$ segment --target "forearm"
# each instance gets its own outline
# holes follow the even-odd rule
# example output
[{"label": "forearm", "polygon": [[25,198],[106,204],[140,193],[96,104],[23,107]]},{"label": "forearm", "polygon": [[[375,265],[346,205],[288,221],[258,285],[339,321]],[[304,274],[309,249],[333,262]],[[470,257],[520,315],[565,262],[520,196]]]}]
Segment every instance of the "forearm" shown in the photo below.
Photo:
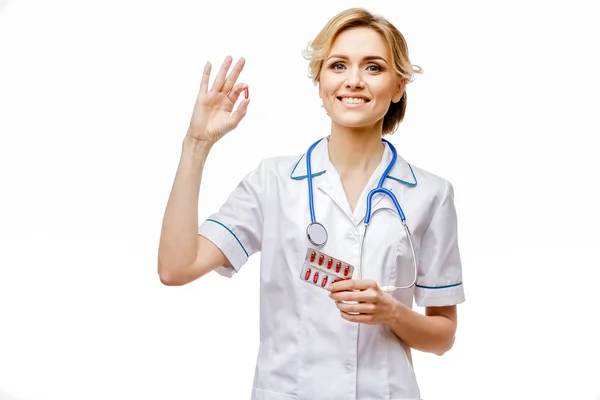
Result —
[{"label": "forearm", "polygon": [[395,300],[390,314],[386,323],[398,337],[410,347],[422,351],[442,355],[452,347],[456,330],[456,323],[446,316],[440,315],[423,315],[410,309],[400,302]]},{"label": "forearm", "polygon": [[159,275],[168,274],[169,270],[185,267],[193,262],[197,256],[198,234],[198,210],[199,192],[203,170],[211,145],[204,142],[197,141],[186,136],[183,142],[181,157],[163,219],[158,256]]}]

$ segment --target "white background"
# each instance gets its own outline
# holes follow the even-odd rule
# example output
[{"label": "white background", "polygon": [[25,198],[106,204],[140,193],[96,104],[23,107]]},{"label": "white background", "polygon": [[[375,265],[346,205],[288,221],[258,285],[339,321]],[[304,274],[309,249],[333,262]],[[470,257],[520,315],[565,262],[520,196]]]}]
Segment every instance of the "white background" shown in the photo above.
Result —
[{"label": "white background", "polygon": [[599,193],[600,157],[598,111],[600,96],[598,48],[600,6],[594,1],[449,2],[383,1],[325,2],[105,0],[101,2],[0,0],[0,400],[249,399],[258,345],[258,289],[259,255],[253,256],[241,273],[231,280],[212,274],[183,287],[165,287],[158,281],[156,261],[161,222],[206,60],[218,67],[227,54],[248,59],[240,80],[249,83],[252,100],[246,120],[213,149],[205,170],[200,203],[200,219],[216,210],[241,178],[264,157],[302,153],[317,138],[328,134],[329,124],[300,52],[330,18],[347,7],[363,6],[390,19],[407,37],[412,62],[426,71],[409,85],[407,118],[391,139],[406,160],[450,180],[455,188],[467,302],[460,306],[456,346],[443,357],[416,352],[415,366],[424,399],[600,399]]}]

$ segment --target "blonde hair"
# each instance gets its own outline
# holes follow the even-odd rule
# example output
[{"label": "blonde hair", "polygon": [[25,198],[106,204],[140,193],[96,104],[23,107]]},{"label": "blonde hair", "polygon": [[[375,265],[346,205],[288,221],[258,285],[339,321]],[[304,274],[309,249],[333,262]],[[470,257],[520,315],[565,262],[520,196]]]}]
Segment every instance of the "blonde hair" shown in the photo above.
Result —
[{"label": "blonde hair", "polygon": [[[415,74],[424,72],[421,67],[411,64],[408,54],[408,48],[404,37],[398,29],[386,19],[381,16],[373,14],[364,9],[358,8],[354,8],[341,12],[333,17],[323,28],[302,54],[309,62],[309,76],[315,85],[319,83],[320,75],[324,61],[330,51],[334,41],[341,32],[348,29],[360,27],[371,28],[380,34],[385,40],[397,75],[405,89],[406,84],[413,81]],[[406,89],[398,103],[391,102],[388,111],[384,117],[382,133],[386,134],[394,132],[402,121],[405,115],[407,100]]]}]

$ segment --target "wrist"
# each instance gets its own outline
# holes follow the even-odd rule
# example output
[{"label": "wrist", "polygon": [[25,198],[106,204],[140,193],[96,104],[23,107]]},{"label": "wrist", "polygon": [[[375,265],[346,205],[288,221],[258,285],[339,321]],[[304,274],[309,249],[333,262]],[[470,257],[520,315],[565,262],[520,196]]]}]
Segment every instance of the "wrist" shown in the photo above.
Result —
[{"label": "wrist", "polygon": [[213,145],[211,142],[194,138],[188,135],[187,134],[184,138],[182,145],[184,149],[192,152],[193,153],[202,153],[206,154],[209,152]]},{"label": "wrist", "polygon": [[386,324],[390,326],[394,325],[400,320],[404,319],[405,314],[408,309],[403,303],[396,299],[390,296],[391,302],[390,312],[388,314],[386,320]]}]

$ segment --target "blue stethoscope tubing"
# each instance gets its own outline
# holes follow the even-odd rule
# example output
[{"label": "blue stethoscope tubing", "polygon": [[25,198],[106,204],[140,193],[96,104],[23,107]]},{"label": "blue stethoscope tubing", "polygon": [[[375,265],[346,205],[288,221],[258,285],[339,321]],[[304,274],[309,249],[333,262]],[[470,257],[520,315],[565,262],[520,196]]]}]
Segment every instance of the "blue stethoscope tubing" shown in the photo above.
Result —
[{"label": "blue stethoscope tubing", "polygon": [[[414,279],[410,285],[398,287],[394,286],[385,286],[380,288],[386,292],[392,292],[397,289],[408,289],[415,285],[418,273],[415,252],[411,234],[407,224],[405,215],[396,197],[390,190],[383,187],[384,182],[397,160],[397,152],[394,146],[388,141],[382,138],[381,140],[389,146],[392,153],[392,159],[383,173],[376,188],[370,191],[367,196],[366,213],[364,219],[364,230],[361,241],[360,256],[360,264],[362,264],[362,251],[367,230],[373,214],[381,209],[371,212],[372,206],[372,199],[375,194],[380,193],[386,195],[392,200],[400,218],[408,238],[412,253],[414,272]],[[314,199],[312,178],[311,157],[313,149],[323,140],[323,137],[311,145],[307,151],[306,156],[306,163],[309,203],[311,222],[307,228],[307,236],[310,242],[315,245],[321,247],[327,242],[327,232],[324,226],[316,221],[314,206]],[[321,237],[318,241],[311,236],[311,231],[316,233]],[[360,277],[362,278],[362,269],[359,264]]]}]

